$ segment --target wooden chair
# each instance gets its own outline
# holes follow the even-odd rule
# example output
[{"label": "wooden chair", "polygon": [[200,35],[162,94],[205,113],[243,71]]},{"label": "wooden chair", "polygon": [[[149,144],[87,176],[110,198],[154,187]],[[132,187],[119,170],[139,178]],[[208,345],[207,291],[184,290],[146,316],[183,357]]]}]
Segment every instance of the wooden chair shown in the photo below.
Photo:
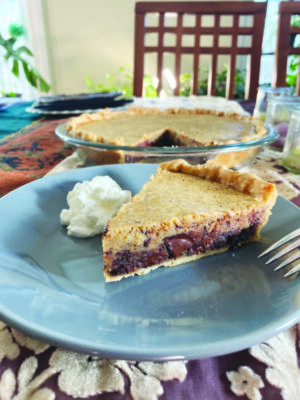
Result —
[{"label": "wooden chair", "polygon": [[[290,1],[288,2],[281,2],[279,6],[279,14],[276,46],[275,55],[275,59],[272,86],[279,87],[285,87],[286,85],[287,67],[289,55],[300,55],[300,47],[295,47],[291,41],[292,36],[300,33],[300,27],[291,27],[291,17],[294,15],[300,15],[300,3]],[[296,88],[297,95],[300,95],[300,68],[298,68],[298,78]]]},{"label": "wooden chair", "polygon": [[[211,55],[208,82],[208,95],[216,95],[216,85],[217,63],[219,55],[229,55],[229,61],[226,85],[226,97],[230,99],[234,98],[234,81],[237,55],[249,55],[250,61],[247,70],[247,75],[245,91],[245,98],[256,98],[257,90],[259,83],[259,76],[263,33],[266,10],[266,3],[257,3],[250,1],[230,1],[210,2],[206,1],[194,2],[182,1],[180,2],[137,2],[135,6],[135,32],[134,65],[134,86],[133,91],[135,96],[140,97],[143,93],[143,81],[145,62],[145,54],[150,53],[157,53],[157,73],[158,81],[157,94],[161,93],[163,73],[163,59],[165,53],[171,53],[175,55],[174,75],[176,80],[174,95],[179,95],[179,79],[181,72],[182,56],[189,54],[193,56],[192,86],[191,90],[192,94],[198,94],[198,76],[200,64],[199,55]],[[150,13],[158,14],[158,26],[147,26],[147,18]],[[195,15],[195,26],[184,26],[184,15]],[[173,46],[166,46],[165,41],[165,34],[174,34],[177,40]],[[181,42],[185,34],[194,37],[194,46],[186,46]],[[165,21],[166,15],[176,15],[176,26],[166,26]],[[149,34],[156,34],[158,38],[157,45],[149,46],[146,39]],[[252,16],[252,26],[241,26],[242,16]],[[240,46],[239,41],[241,36],[248,36],[252,43],[248,46]],[[231,44],[224,47],[219,44],[222,36],[231,37]],[[202,21],[209,16],[214,19],[212,26],[207,26]],[[222,17],[229,18],[231,19],[231,26],[222,26]],[[207,34],[212,37],[212,46],[207,45]]]}]

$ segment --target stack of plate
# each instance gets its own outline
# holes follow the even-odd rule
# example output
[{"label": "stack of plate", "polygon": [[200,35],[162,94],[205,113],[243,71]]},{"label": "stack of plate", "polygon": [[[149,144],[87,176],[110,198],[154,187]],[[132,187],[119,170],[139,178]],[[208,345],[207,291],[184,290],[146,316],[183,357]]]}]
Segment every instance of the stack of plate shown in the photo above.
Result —
[{"label": "stack of plate", "polygon": [[28,108],[26,110],[27,112],[48,115],[67,115],[94,112],[107,107],[114,108],[122,106],[133,101],[130,99],[124,98],[122,92],[118,91],[113,92],[103,92],[87,94],[65,95],[61,95],[45,97],[41,97]]}]

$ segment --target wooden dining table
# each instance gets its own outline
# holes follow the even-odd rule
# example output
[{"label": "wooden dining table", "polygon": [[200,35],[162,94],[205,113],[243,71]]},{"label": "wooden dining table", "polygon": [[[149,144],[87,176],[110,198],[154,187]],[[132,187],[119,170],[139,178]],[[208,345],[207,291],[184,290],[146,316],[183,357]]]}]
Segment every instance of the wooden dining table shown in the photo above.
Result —
[{"label": "wooden dining table", "polygon": [[[113,399],[154,400],[158,399],[249,400],[300,400],[300,324],[296,322],[276,332],[265,341],[235,352],[206,358],[149,361],[102,358],[100,354],[87,354],[65,349],[50,343],[42,341],[25,333],[12,324],[5,322],[5,317],[0,303],[0,400],[55,400],[88,399],[92,400]],[[86,167],[82,158],[78,156],[76,148],[58,138],[55,133],[55,128],[70,116],[47,116],[26,113],[27,103],[20,103],[0,112],[0,134],[2,138],[0,142],[0,196],[4,197],[14,190],[35,180],[43,180],[45,176],[57,174]],[[272,145],[266,146],[246,169],[275,184],[280,195],[300,208],[300,176],[289,172],[282,166],[282,141]],[[244,101],[235,106],[241,111],[252,113],[254,105],[254,101]]]}]

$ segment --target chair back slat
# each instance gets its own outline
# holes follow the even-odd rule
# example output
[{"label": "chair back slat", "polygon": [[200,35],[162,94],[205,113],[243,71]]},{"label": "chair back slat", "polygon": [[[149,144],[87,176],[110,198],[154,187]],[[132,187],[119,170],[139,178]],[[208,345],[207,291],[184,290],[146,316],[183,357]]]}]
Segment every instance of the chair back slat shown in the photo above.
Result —
[{"label": "chair back slat", "polygon": [[175,62],[175,72],[176,86],[174,90],[174,95],[179,95],[179,91],[180,87],[179,82],[180,78],[181,66],[181,50],[182,36],[183,18],[183,14],[179,12],[177,19],[177,30],[176,41]]},{"label": "chair back slat", "polygon": [[227,80],[226,91],[226,97],[229,98],[233,98],[234,96],[234,88],[235,78],[236,62],[237,52],[238,36],[239,20],[239,16],[234,14],[233,19],[233,29],[231,46],[232,48],[232,52],[230,56]]},{"label": "chair back slat", "polygon": [[158,86],[157,91],[160,92],[162,88],[162,80],[163,64],[164,44],[164,12],[160,14],[159,18],[158,35],[158,39],[157,64],[157,68]]},{"label": "chair back slat", "polygon": [[144,24],[145,14],[136,14],[135,21],[135,37],[134,60],[134,74],[133,83],[135,96],[140,97],[142,96],[143,85],[144,65],[144,56],[145,52],[144,41],[144,37],[145,33]]},{"label": "chair back slat", "polygon": [[199,53],[196,49],[200,47],[200,32],[201,20],[201,16],[200,14],[196,14],[195,29],[195,34],[194,41],[195,49],[193,56],[193,65],[192,86],[192,93],[193,95],[197,95],[198,91],[198,82],[199,76],[198,78],[199,72]]},{"label": "chair back slat", "polygon": [[[279,13],[277,34],[275,56],[275,60],[273,73],[272,86],[278,87],[282,87],[286,86],[286,82],[288,62],[288,57],[291,55],[300,55],[300,48],[295,47],[290,43],[291,34],[300,34],[300,27],[291,27],[291,17],[294,15],[300,15],[300,2],[289,2],[281,2],[279,6]],[[300,96],[300,68],[298,68],[298,77],[296,87],[296,94]]]},{"label": "chair back slat", "polygon": [[211,62],[208,80],[208,93],[210,96],[214,96],[216,92],[216,78],[217,74],[218,58],[218,49],[219,33],[220,19],[220,15],[218,14],[214,16],[214,26],[213,43],[211,53],[212,54],[211,58]]},{"label": "chair back slat", "polygon": [[[255,97],[259,80],[260,60],[262,48],[262,40],[266,10],[266,3],[257,3],[250,1],[237,2],[233,1],[203,1],[187,2],[183,1],[175,2],[167,2],[137,2],[135,8],[135,52],[134,75],[134,96],[142,96],[143,90],[143,77],[145,66],[144,56],[149,53],[157,54],[157,73],[158,81],[157,94],[159,95],[163,87],[164,54],[169,53],[174,55],[174,66],[173,71],[176,82],[173,94],[178,95],[180,91],[179,81],[183,62],[183,56],[192,55],[191,90],[193,94],[198,94],[198,86],[200,63],[200,56],[207,55],[211,57],[208,80],[208,95],[216,95],[216,78],[218,71],[218,64],[219,56],[229,56],[226,89],[226,98],[234,98],[234,85],[237,60],[237,55],[247,55],[250,61],[246,83],[245,98]],[[148,26],[146,16],[152,13],[158,14],[158,26]],[[253,16],[253,26],[240,26],[240,16]],[[239,36],[251,36],[252,42],[251,46],[239,46]],[[184,15],[195,15],[195,26],[184,26]],[[176,26],[166,26],[165,21],[166,16],[171,13],[176,16]],[[149,34],[158,34],[157,44],[148,45],[144,37]],[[222,26],[221,21],[222,16],[232,16],[232,26]],[[231,45],[225,46],[220,46],[220,39],[222,35],[231,37]],[[175,34],[175,44],[166,44],[164,38],[166,34]],[[183,35],[193,36],[193,45],[183,45]],[[212,16],[214,20],[213,26],[205,26],[202,21],[208,16]],[[210,46],[203,42],[205,35],[212,36],[212,45]]]},{"label": "chair back slat", "polygon": [[257,27],[253,30],[252,41],[252,55],[249,61],[248,74],[246,84],[246,90],[249,98],[256,98],[257,92],[257,88],[253,87],[253,82],[259,82],[259,78],[261,59],[261,51],[257,45],[257,43],[261,43],[261,39],[263,35],[264,27],[264,23],[265,19],[263,15],[258,13],[254,15],[254,21],[253,26]]}]

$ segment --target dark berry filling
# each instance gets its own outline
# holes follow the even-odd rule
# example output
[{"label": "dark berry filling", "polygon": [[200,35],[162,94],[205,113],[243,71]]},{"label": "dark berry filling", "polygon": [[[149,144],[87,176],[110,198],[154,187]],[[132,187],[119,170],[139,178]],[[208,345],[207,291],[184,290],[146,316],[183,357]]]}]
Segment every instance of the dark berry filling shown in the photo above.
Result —
[{"label": "dark berry filling", "polygon": [[164,245],[159,247],[159,248],[132,253],[127,250],[116,254],[116,257],[113,262],[114,268],[113,270],[109,271],[110,275],[114,276],[126,274],[151,265],[159,264],[164,261],[168,259],[168,254]]},{"label": "dark berry filling", "polygon": [[175,259],[180,256],[189,256],[197,254],[219,249],[223,247],[235,247],[243,243],[250,241],[256,233],[259,222],[257,216],[252,219],[252,225],[240,231],[232,231],[221,234],[215,231],[209,232],[205,229],[200,233],[195,231],[188,233],[183,233],[165,238],[162,244],[158,248],[132,253],[128,250],[117,253],[113,263],[113,269],[107,272],[112,276],[116,276],[130,273],[146,267],[160,264],[169,259]]}]

